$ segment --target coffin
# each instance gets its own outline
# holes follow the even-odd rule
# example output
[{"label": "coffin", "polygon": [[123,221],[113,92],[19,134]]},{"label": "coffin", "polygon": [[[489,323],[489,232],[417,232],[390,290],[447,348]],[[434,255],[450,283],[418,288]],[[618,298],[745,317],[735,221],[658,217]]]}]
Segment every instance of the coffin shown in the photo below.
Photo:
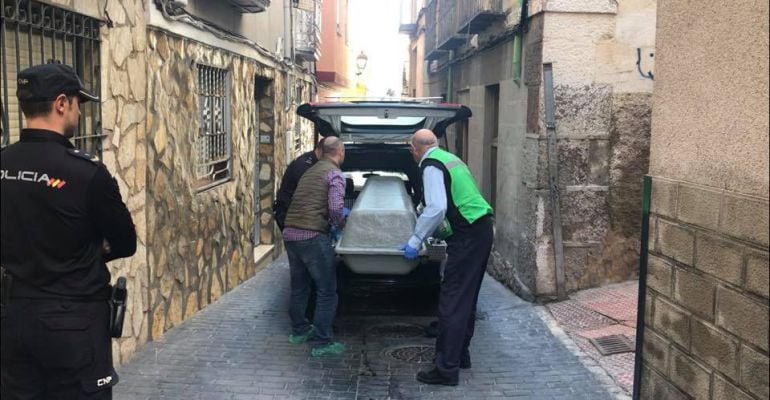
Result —
[{"label": "coffin", "polygon": [[373,274],[404,275],[412,271],[419,264],[418,260],[410,261],[403,258],[403,252],[397,248],[409,239],[415,226],[416,216],[411,199],[407,193],[402,179],[397,177],[371,176],[366,182],[352,208],[342,237],[336,247],[336,251],[351,270],[360,274]]}]

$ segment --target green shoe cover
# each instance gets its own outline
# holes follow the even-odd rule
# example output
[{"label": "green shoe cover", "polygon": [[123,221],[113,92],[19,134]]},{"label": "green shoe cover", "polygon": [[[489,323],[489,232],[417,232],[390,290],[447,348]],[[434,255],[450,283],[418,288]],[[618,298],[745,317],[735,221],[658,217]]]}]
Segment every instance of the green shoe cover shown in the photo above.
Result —
[{"label": "green shoe cover", "polygon": [[315,332],[315,329],[312,325],[309,330],[306,333],[302,334],[294,335],[296,334],[291,334],[288,339],[288,342],[292,344],[301,344],[305,343],[311,338],[312,338]]},{"label": "green shoe cover", "polygon": [[337,342],[334,342],[314,348],[311,350],[311,354],[313,357],[336,356],[341,355],[345,350],[344,344]]}]

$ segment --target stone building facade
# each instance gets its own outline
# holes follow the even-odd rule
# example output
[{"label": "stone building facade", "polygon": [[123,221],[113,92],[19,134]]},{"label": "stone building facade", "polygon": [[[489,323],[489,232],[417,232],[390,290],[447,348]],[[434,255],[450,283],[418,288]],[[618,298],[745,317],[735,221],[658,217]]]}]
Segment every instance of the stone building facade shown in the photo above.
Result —
[{"label": "stone building facade", "polygon": [[[654,69],[655,21],[656,0],[636,0],[619,2],[598,0],[562,1],[551,0],[465,1],[431,0],[420,15],[426,18],[425,42],[428,76],[426,82],[429,96],[442,96],[448,101],[469,105],[475,114],[468,123],[449,131],[445,145],[466,160],[484,194],[496,210],[496,238],[490,272],[525,298],[550,298],[557,294],[548,174],[547,137],[545,129],[543,63],[553,64],[560,196],[562,217],[564,264],[567,292],[635,277],[638,269],[641,181],[648,167],[652,81],[637,71],[637,54],[641,54],[640,67],[645,73]],[[455,21],[457,28],[446,30]]]},{"label": "stone building facade", "polygon": [[[194,24],[168,18],[153,0],[50,0],[41,3],[99,20],[99,62],[101,106],[102,160],[115,176],[138,230],[138,250],[133,257],[114,261],[108,265],[114,279],[121,275],[127,277],[129,298],[123,338],[112,341],[115,360],[119,363],[127,361],[139,345],[156,338],[244,281],[279,254],[271,210],[277,179],[290,159],[313,144],[312,126],[298,120],[293,109],[312,98],[314,91],[313,76],[300,64],[264,50],[267,46],[241,37],[225,38]],[[227,89],[218,100],[227,105],[215,109],[229,131],[229,177],[206,187],[197,186],[196,163],[198,159],[201,127],[206,119],[201,110],[212,105],[202,100],[201,87],[211,82],[201,80],[200,66],[222,72]],[[243,20],[253,23],[263,17],[243,14]],[[222,4],[223,12],[242,17],[229,6]]]},{"label": "stone building facade", "polygon": [[[708,399],[753,400],[770,398],[768,344],[769,267],[768,138],[768,3],[756,3],[751,7],[725,9],[715,4],[690,4],[679,2],[662,2],[658,12],[656,85],[653,103],[650,171],[653,181],[649,244],[642,379],[641,393],[643,399]],[[710,55],[708,62],[701,62],[704,54]]]}]

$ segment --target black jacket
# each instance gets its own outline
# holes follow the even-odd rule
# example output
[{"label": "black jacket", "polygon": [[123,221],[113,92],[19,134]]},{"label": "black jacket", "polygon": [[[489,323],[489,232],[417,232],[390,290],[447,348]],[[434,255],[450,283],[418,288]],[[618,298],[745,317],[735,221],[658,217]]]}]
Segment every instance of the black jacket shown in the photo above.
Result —
[{"label": "black jacket", "polygon": [[131,216],[121,197],[117,183],[103,164],[93,157],[78,150],[63,136],[51,131],[26,129],[21,132],[20,141],[5,148],[0,155],[0,263],[14,278],[13,294],[22,297],[55,296],[70,297],[89,297],[103,292],[111,280],[105,263],[113,259],[133,255],[136,249],[136,232]]},{"label": "black jacket", "polygon": [[303,154],[289,164],[286,171],[283,176],[279,190],[273,208],[274,217],[281,231],[284,227],[284,223],[289,206],[300,179],[304,173],[318,161],[314,151],[310,151]]}]

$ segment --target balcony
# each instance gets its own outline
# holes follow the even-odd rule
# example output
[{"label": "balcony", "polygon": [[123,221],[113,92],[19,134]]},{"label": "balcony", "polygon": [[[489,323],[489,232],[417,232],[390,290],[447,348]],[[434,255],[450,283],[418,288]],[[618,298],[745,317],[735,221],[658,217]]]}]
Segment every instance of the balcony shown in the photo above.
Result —
[{"label": "balcony", "polygon": [[320,22],[321,14],[319,1],[305,1],[300,3],[300,7],[294,8],[294,28],[293,26],[295,56],[299,59],[312,62],[317,61],[320,57],[320,47],[321,39]]},{"label": "balcony", "polygon": [[426,6],[425,13],[426,22],[425,41],[425,60],[432,60],[437,59],[445,54],[445,51],[439,50],[437,47],[437,10],[438,0],[433,0]]},{"label": "balcony", "polygon": [[460,33],[458,21],[459,13],[459,9],[456,4],[456,0],[438,0],[438,9],[439,17],[437,23],[439,28],[438,35],[438,49],[443,50],[452,50],[467,42],[468,35],[464,33]]},{"label": "balcony", "polygon": [[464,33],[475,34],[482,32],[495,22],[505,18],[505,12],[503,8],[502,0],[459,0],[457,6],[459,9],[459,31]]},{"label": "balcony", "polygon": [[257,13],[265,11],[270,4],[270,0],[229,0],[230,4],[242,13]]}]

